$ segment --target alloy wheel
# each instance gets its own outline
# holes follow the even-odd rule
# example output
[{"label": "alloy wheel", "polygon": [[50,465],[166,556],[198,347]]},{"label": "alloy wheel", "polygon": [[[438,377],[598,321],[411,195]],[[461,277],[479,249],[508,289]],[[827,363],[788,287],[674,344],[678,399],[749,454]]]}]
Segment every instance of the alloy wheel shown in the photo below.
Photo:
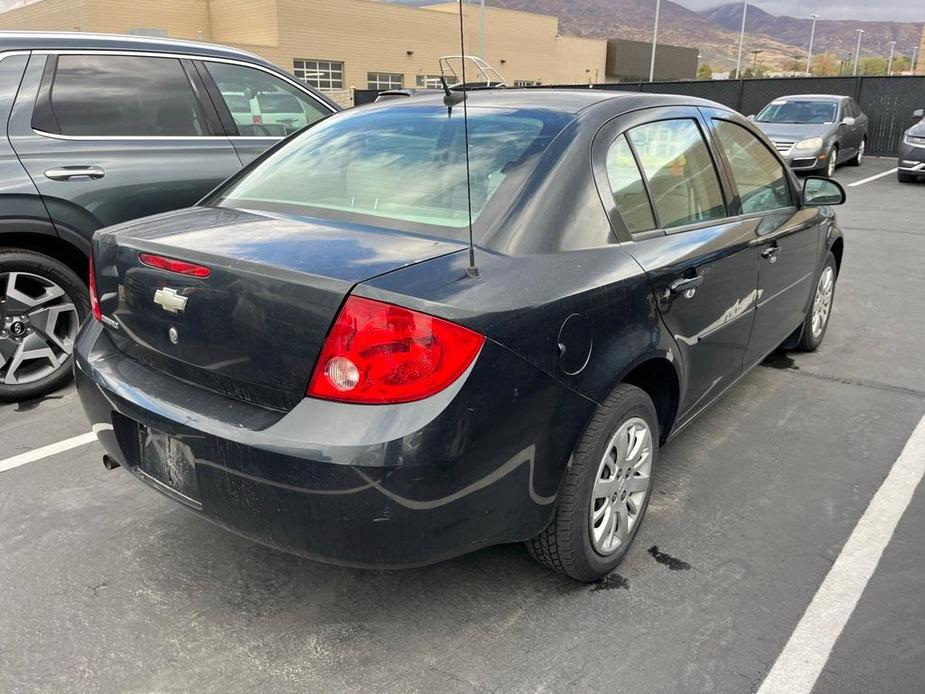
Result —
[{"label": "alloy wheel", "polygon": [[836,170],[837,164],[838,149],[834,148],[830,151],[828,158],[827,169],[827,176],[831,179],[834,175]]},{"label": "alloy wheel", "polygon": [[636,523],[640,520],[646,498],[650,490],[652,466],[652,434],[646,421],[638,417],[633,417],[620,424],[608,443],[598,469],[593,488],[589,516],[589,527],[592,546],[599,555],[606,556],[614,553],[630,539]]},{"label": "alloy wheel", "polygon": [[858,165],[862,164],[866,148],[866,141],[862,140],[859,146],[856,161]]},{"label": "alloy wheel", "polygon": [[72,353],[80,322],[77,308],[64,289],[48,278],[26,272],[0,273],[0,384],[16,386],[33,383],[57,371]]},{"label": "alloy wheel", "polygon": [[817,339],[821,336],[830,315],[835,277],[834,270],[829,264],[823,271],[820,277],[813,303],[811,328],[813,337]]}]

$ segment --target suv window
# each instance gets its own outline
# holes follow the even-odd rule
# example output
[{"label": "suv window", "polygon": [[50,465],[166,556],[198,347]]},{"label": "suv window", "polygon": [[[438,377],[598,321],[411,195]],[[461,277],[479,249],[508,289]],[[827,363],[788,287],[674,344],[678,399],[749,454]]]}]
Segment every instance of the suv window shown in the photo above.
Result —
[{"label": "suv window", "polygon": [[632,233],[636,233],[654,229],[656,225],[648,195],[640,172],[631,149],[626,140],[625,136],[621,135],[611,145],[607,153],[606,168],[611,191],[620,214],[628,230]]},{"label": "suv window", "polygon": [[750,214],[783,208],[791,205],[790,191],[785,171],[779,161],[756,136],[741,126],[728,121],[714,120],[717,139],[730,165],[739,195],[743,214]]},{"label": "suv window", "polygon": [[719,219],[727,215],[717,173],[705,141],[696,121],[692,119],[680,119],[655,122],[636,127],[628,131],[628,137],[637,153],[652,196],[652,201],[661,227],[668,228]]},{"label": "suv window", "polygon": [[240,135],[253,136],[284,137],[330,114],[328,110],[296,88],[282,80],[261,70],[227,63],[207,62],[207,67],[231,113]]},{"label": "suv window", "polygon": [[195,95],[179,60],[173,58],[103,55],[62,55],[57,58],[57,64],[50,91],[51,125],[57,133],[76,136],[197,136],[205,134],[205,127]]}]

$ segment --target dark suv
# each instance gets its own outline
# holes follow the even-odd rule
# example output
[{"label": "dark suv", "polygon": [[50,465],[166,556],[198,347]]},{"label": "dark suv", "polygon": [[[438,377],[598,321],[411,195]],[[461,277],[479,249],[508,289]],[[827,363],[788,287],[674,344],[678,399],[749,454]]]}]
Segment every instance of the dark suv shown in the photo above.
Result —
[{"label": "dark suv", "polygon": [[89,309],[86,281],[90,237],[97,229],[138,217],[189,206],[283,137],[338,110],[337,104],[257,56],[229,48],[192,42],[111,35],[0,32],[0,377],[0,401],[35,397],[58,387],[70,377],[70,358],[78,325]]}]

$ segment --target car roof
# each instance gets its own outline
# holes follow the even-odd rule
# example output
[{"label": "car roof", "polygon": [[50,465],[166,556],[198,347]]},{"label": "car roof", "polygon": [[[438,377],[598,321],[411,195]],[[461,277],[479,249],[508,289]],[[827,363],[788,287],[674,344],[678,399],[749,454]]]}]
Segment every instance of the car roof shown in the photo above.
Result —
[{"label": "car roof", "polygon": [[844,95],[822,94],[798,94],[794,95],[788,95],[777,97],[772,101],[779,101],[783,100],[794,101],[839,101],[849,99],[850,97]]},{"label": "car roof", "polygon": [[22,50],[123,50],[190,54],[205,57],[237,59],[245,58],[250,62],[258,62],[264,66],[275,67],[263,58],[249,52],[228,47],[208,43],[167,38],[116,34],[68,32],[0,31],[0,52]]},{"label": "car roof", "polygon": [[[467,105],[489,108],[531,108],[557,111],[576,115],[589,108],[605,102],[612,104],[614,108],[608,110],[614,115],[646,106],[678,105],[707,106],[729,110],[725,106],[695,97],[603,89],[553,88],[515,88],[472,89],[468,91]],[[392,99],[368,105],[363,108],[386,108],[434,105],[444,106],[442,92],[428,91],[424,93],[419,92],[410,98]]]}]

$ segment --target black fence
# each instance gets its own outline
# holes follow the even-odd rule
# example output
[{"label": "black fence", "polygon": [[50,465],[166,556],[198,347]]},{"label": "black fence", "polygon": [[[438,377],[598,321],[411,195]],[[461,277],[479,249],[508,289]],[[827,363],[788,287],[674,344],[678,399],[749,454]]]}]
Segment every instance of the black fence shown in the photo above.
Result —
[{"label": "black fence", "polygon": [[[614,83],[585,85],[546,85],[529,88],[540,89],[557,87],[613,90],[687,95],[716,101],[747,115],[756,113],[773,99],[786,95],[819,93],[848,95],[855,99],[870,119],[867,152],[874,155],[895,155],[904,130],[912,123],[912,110],[925,107],[925,76],[879,77],[850,77],[781,78],[736,80]],[[374,101],[378,94],[378,90],[354,90],[354,104],[360,105]]]}]

